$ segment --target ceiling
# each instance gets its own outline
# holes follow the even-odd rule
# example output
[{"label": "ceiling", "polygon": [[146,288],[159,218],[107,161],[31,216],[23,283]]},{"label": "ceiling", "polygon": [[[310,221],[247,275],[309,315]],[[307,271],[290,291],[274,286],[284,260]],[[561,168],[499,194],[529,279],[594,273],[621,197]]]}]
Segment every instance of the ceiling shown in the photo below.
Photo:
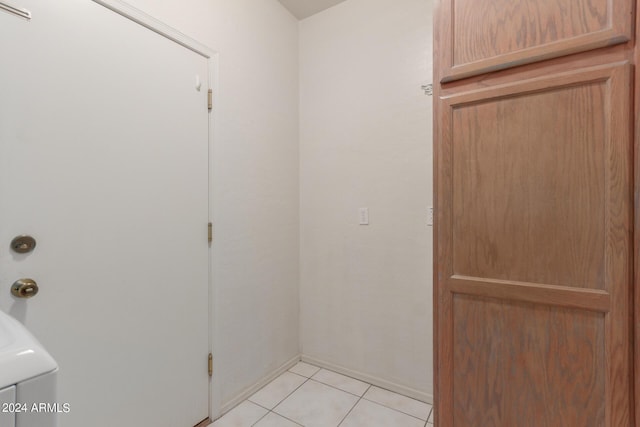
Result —
[{"label": "ceiling", "polygon": [[300,20],[322,11],[342,2],[346,0],[279,0],[280,3],[291,12],[294,16]]}]

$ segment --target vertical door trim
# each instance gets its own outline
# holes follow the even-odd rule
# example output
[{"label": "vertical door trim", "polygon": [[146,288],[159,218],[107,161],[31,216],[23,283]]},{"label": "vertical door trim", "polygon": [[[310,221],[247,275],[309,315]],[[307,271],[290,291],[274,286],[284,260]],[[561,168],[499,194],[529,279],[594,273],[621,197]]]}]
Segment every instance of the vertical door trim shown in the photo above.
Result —
[{"label": "vertical door trim", "polygon": [[633,256],[632,260],[633,272],[633,282],[632,290],[633,294],[629,302],[632,306],[631,314],[632,320],[632,333],[629,339],[633,339],[633,377],[632,390],[634,410],[632,414],[634,426],[640,421],[640,308],[640,291],[638,287],[640,280],[640,125],[638,112],[640,111],[640,74],[637,67],[640,62],[640,50],[637,44],[640,34],[640,1],[633,1],[635,8],[635,42],[633,56],[634,66],[634,90],[632,94],[634,98],[633,111],[630,118],[632,127],[633,149],[633,169],[634,191],[633,198],[634,202],[633,223]]}]

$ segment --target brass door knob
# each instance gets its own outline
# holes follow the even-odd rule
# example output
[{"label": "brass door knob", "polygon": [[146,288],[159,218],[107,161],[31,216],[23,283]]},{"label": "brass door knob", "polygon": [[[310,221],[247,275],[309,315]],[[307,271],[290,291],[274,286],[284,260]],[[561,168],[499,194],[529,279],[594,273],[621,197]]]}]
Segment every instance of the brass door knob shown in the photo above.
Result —
[{"label": "brass door knob", "polygon": [[34,280],[30,279],[19,279],[12,285],[11,290],[12,295],[18,298],[30,298],[34,296],[38,293],[39,289],[37,284]]}]

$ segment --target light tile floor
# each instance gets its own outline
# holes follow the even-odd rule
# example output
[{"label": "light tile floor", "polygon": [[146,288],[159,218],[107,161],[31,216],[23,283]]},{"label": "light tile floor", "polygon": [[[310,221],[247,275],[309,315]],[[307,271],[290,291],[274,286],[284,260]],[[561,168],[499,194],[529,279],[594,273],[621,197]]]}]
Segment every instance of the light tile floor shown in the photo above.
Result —
[{"label": "light tile floor", "polygon": [[386,427],[433,427],[432,406],[416,400],[331,371],[314,366],[303,362],[299,362],[228,413],[213,423],[213,427]]}]

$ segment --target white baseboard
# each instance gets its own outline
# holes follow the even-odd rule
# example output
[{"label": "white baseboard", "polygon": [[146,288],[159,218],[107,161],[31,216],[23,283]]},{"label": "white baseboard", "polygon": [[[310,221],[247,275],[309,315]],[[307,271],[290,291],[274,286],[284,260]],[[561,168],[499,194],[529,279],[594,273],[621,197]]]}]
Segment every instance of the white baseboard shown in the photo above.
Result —
[{"label": "white baseboard", "polygon": [[219,414],[213,414],[214,420],[220,417],[241,403],[260,389],[277,377],[300,361],[300,355],[297,355],[290,359],[275,370],[265,376],[253,385],[242,391],[235,397],[222,405]]},{"label": "white baseboard", "polygon": [[433,404],[434,401],[433,394],[431,394],[385,380],[384,379],[353,370],[302,354],[301,360],[310,364],[325,368],[362,381],[369,383],[378,387],[404,395],[426,403]]}]

